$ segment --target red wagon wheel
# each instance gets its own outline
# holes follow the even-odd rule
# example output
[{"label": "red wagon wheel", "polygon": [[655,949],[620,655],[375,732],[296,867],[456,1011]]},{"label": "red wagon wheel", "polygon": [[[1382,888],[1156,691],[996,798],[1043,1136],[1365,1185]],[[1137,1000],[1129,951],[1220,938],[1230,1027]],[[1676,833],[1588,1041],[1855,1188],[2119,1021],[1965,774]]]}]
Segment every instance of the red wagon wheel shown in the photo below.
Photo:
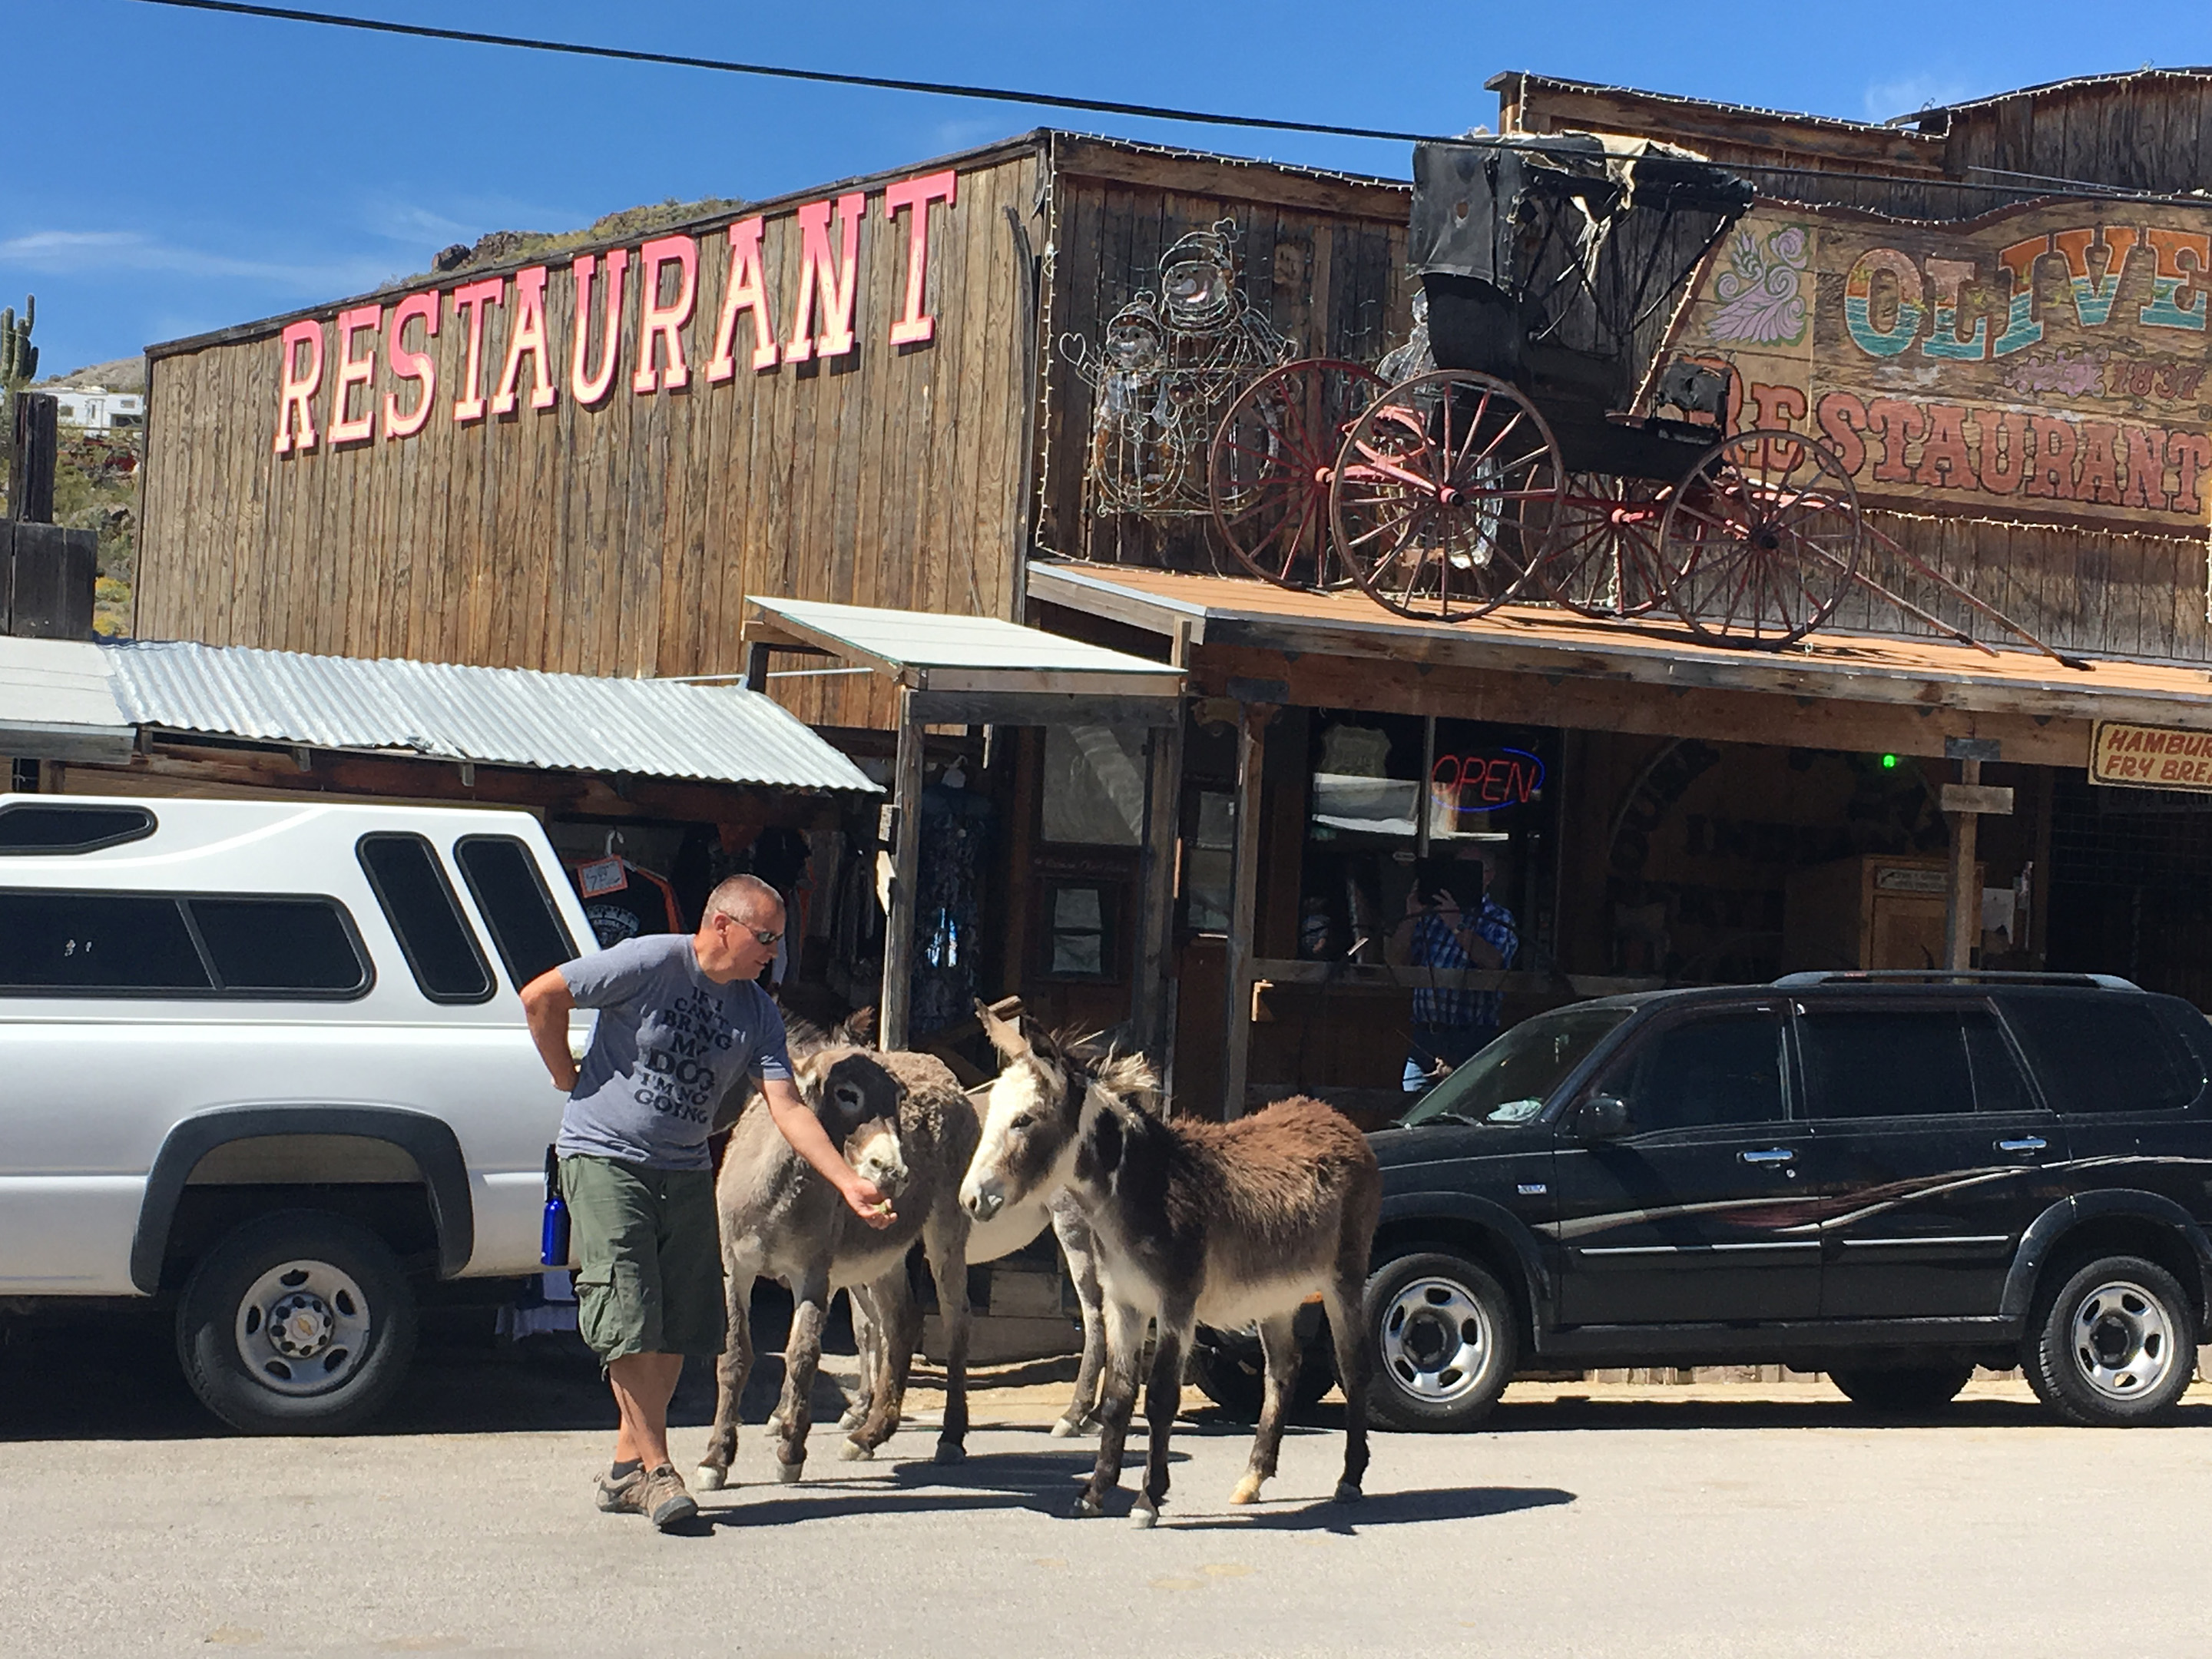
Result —
[{"label": "red wagon wheel", "polygon": [[1668,600],[1695,635],[1708,642],[1774,651],[1803,638],[1828,617],[1852,584],[1861,552],[1863,531],[1855,486],[1835,453],[1817,441],[1784,431],[1760,429],[1738,434],[1714,446],[1694,465],[1668,503],[1660,529],[1661,555],[1670,572]]},{"label": "red wagon wheel", "polygon": [[1254,573],[1287,588],[1344,586],[1351,578],[1329,555],[1328,497],[1336,459],[1348,428],[1388,384],[1372,370],[1346,360],[1313,359],[1283,364],[1255,380],[1232,404],[1215,432],[1208,454],[1207,487],[1213,521],[1231,551]]},{"label": "red wagon wheel", "polygon": [[1329,501],[1335,553],[1370,595],[1393,611],[1424,620],[1459,621],[1486,612],[1524,590],[1559,516],[1562,474],[1557,445],[1541,414],[1518,390],[1503,380],[1470,371],[1437,370],[1417,376],[1384,392],[1354,423],[1338,457]]},{"label": "red wagon wheel", "polygon": [[1638,616],[1665,602],[1671,572],[1660,557],[1660,525],[1669,496],[1667,488],[1651,480],[1607,474],[1577,473],[1567,477],[1556,514],[1556,524],[1530,586],[1569,610],[1592,617],[1620,618]]}]

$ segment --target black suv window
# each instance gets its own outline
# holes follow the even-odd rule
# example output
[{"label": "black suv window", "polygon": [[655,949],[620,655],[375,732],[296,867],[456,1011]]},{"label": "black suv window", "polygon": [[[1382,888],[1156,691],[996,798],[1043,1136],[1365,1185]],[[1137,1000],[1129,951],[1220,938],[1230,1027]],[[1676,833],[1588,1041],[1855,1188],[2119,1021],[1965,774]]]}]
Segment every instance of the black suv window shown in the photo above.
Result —
[{"label": "black suv window", "polygon": [[1781,1019],[1773,1010],[1742,1010],[1696,1017],[1650,1036],[1607,1073],[1595,1091],[1617,1095],[1627,1103],[1631,1132],[1638,1134],[1672,1129],[1771,1122],[1784,1116],[1781,1061]]},{"label": "black suv window", "polygon": [[2000,1000],[2008,1024],[2025,1048],[2053,1106],[2063,1113],[2089,1113],[2175,1109],[2192,1102],[2203,1087],[2203,1068],[2148,1004],[2120,993],[2014,994]]},{"label": "black suv window", "polygon": [[1998,1019],[1984,1009],[1968,1012],[1966,1024],[1967,1045],[1978,1109],[1983,1112],[2018,1113],[2039,1109],[2037,1100]]},{"label": "black suv window", "polygon": [[349,916],[334,900],[319,897],[95,893],[18,890],[0,892],[0,994],[162,994],[285,998],[348,997],[366,992],[372,976]]},{"label": "black suv window", "polygon": [[488,964],[428,841],[417,834],[373,834],[361,837],[356,853],[423,996],[434,1002],[461,1003],[486,1001],[495,988]]},{"label": "black suv window", "polygon": [[577,951],[527,846],[520,840],[507,836],[470,836],[456,843],[455,856],[479,912],[489,927],[512,985],[518,990],[544,972],[574,958]]},{"label": "black suv window", "polygon": [[1954,1008],[1850,1008],[1815,1006],[1799,1014],[1797,1028],[1811,1116],[1816,1119],[1890,1118],[1969,1114],[1976,1106],[1961,1009]]},{"label": "black suv window", "polygon": [[153,812],[142,806],[16,802],[0,807],[0,855],[86,853],[152,836],[157,825]]}]

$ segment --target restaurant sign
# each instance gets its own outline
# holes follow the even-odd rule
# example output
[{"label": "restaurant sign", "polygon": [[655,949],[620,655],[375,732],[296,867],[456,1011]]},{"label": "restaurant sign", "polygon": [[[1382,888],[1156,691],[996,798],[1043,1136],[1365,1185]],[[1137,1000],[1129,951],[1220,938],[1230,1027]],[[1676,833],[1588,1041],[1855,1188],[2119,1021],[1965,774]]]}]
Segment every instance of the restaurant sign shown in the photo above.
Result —
[{"label": "restaurant sign", "polygon": [[2142,726],[2117,721],[2098,721],[2094,731],[2089,772],[2092,782],[2212,793],[2212,732]]},{"label": "restaurant sign", "polygon": [[[585,407],[599,406],[622,388],[640,398],[775,371],[783,366],[848,357],[879,326],[886,347],[917,346],[933,338],[934,319],[926,306],[932,206],[956,207],[957,175],[949,169],[892,184],[873,200],[863,191],[808,204],[773,222],[781,237],[796,233],[796,252],[763,242],[772,222],[750,216],[705,239],[679,233],[574,254],[563,262],[416,291],[290,323],[282,331],[272,448],[276,455],[414,436],[435,420],[459,426],[554,409],[563,396]],[[903,237],[902,283],[873,324],[858,291],[863,221]],[[708,261],[722,262],[719,305],[701,307]],[[453,343],[443,368],[431,343],[443,331]]]},{"label": "restaurant sign", "polygon": [[1804,430],[1829,445],[1852,474],[1863,501],[1900,510],[2184,534],[2205,532],[2212,471],[2212,380],[2208,380],[2208,291],[2212,291],[2212,210],[2080,200],[2030,203],[1965,222],[1903,222],[1852,210],[1762,202],[1714,248],[1676,319],[1662,360],[1688,359],[1728,375],[1733,425]]}]

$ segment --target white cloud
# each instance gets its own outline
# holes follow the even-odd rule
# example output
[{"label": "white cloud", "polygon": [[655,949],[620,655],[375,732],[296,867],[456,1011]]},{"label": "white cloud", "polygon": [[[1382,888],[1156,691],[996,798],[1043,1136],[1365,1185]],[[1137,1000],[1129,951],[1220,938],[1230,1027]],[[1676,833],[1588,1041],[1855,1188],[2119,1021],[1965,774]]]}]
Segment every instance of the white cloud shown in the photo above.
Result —
[{"label": "white cloud", "polygon": [[1975,88],[1956,77],[1939,77],[1923,74],[1898,80],[1869,84],[1863,94],[1866,118],[1878,123],[1927,108],[1940,107],[1966,100],[1978,94]]},{"label": "white cloud", "polygon": [[371,287],[387,276],[387,259],[339,258],[321,262],[290,262],[250,258],[177,245],[136,231],[84,231],[52,229],[0,240],[0,267],[64,276],[131,270],[235,279],[274,287],[345,292]]}]

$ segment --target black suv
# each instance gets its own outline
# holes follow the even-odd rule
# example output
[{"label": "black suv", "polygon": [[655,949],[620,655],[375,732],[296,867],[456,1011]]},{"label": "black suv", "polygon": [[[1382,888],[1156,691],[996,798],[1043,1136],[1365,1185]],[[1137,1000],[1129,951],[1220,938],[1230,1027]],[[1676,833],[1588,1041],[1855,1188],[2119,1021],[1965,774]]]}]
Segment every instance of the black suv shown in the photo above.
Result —
[{"label": "black suv", "polygon": [[1769,986],[1663,992],[1581,1003],[1523,1022],[1460,1068],[1373,1139],[1386,1192],[1367,1302],[1378,1421],[1405,1429],[1458,1429],[1482,1419],[1516,1370],[1775,1363],[1828,1374],[1853,1401],[1880,1410],[1927,1411],[1953,1399],[1976,1365],[2021,1366],[2045,1403],[2082,1425],[2138,1425],[2169,1409],[2191,1380],[2207,1315],[2212,1212],[2212,1025],[2190,1004],[2099,975],[1797,974]]}]

